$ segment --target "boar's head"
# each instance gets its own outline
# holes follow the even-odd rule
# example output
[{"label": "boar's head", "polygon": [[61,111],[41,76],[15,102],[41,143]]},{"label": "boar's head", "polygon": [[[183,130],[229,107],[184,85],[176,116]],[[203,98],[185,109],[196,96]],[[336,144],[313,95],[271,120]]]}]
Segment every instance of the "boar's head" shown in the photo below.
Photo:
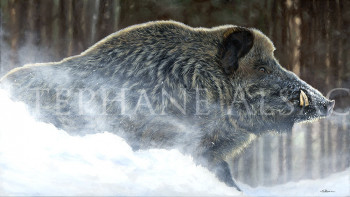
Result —
[{"label": "boar's head", "polygon": [[233,116],[239,126],[258,134],[269,130],[282,131],[290,131],[294,123],[305,121],[311,121],[315,119],[327,116],[331,114],[335,102],[326,98],[317,90],[302,80],[295,74],[283,68],[278,62],[274,56],[274,52],[275,48],[272,41],[259,31],[254,29],[245,29],[243,28],[228,35],[224,42],[225,53],[223,53],[222,63],[225,73],[230,76],[232,86],[234,90],[231,105],[229,111],[229,115]]}]

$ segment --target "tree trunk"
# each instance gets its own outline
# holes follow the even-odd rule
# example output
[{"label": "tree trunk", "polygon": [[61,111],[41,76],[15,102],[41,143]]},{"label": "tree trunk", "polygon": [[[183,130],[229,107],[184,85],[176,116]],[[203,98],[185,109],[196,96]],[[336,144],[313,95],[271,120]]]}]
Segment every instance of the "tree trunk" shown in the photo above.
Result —
[{"label": "tree trunk", "polygon": [[115,22],[114,19],[115,18],[114,14],[114,1],[112,0],[100,0],[99,9],[99,13],[97,21],[97,25],[99,28],[97,32],[97,39],[99,40],[103,38],[108,35],[114,31],[114,27],[113,26]]},{"label": "tree trunk", "polygon": [[264,181],[264,185],[270,185],[271,181],[271,158],[271,137],[270,135],[266,135],[264,136],[263,145],[263,163]]},{"label": "tree trunk", "polygon": [[59,23],[58,34],[59,44],[57,48],[57,53],[59,57],[58,58],[60,59],[67,56],[68,55],[67,51],[68,51],[68,28],[69,30],[68,23],[68,15],[69,17],[68,8],[69,0],[60,0],[59,3],[59,11],[58,16]]},{"label": "tree trunk", "polygon": [[86,39],[86,37],[84,33],[85,24],[84,15],[84,9],[83,11],[84,6],[83,1],[75,1],[73,0],[72,3],[72,30],[73,28],[72,37],[72,44],[73,42],[72,48],[73,46],[72,53],[75,55],[80,53],[86,48],[84,40]]}]

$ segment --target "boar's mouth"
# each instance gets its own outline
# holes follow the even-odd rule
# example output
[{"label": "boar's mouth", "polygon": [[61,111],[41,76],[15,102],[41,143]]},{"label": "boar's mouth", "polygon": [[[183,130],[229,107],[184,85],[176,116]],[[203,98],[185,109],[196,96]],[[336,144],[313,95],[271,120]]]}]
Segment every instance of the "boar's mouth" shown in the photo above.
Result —
[{"label": "boar's mouth", "polygon": [[[282,114],[271,128],[267,128],[267,130],[273,130],[279,132],[291,132],[292,128],[294,124],[306,121],[310,121],[321,118],[329,116],[332,112],[334,107],[335,101],[333,100],[329,100],[316,90],[310,89],[300,89],[291,93],[289,101],[292,107],[292,111],[286,114]],[[261,129],[264,130],[264,128]]]},{"label": "boar's mouth", "polygon": [[291,101],[294,105],[296,114],[295,122],[310,121],[314,119],[325,117],[329,116],[332,112],[335,104],[335,100],[329,100],[321,95],[321,94],[312,90],[302,89],[296,92],[298,93],[296,97],[295,95]]}]

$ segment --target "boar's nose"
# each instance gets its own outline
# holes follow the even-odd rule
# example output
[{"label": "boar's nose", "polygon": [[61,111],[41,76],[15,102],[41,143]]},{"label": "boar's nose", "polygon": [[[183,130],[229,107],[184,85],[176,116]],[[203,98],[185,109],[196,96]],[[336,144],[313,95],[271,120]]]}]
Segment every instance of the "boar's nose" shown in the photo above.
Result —
[{"label": "boar's nose", "polygon": [[334,100],[330,100],[332,101],[328,102],[327,107],[327,114],[325,115],[329,116],[332,112],[335,105],[335,101]]}]

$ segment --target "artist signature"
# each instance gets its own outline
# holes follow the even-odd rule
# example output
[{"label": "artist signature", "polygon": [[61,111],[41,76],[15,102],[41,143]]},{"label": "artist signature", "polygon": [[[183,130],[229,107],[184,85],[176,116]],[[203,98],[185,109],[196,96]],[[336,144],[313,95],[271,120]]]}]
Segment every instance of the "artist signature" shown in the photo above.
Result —
[{"label": "artist signature", "polygon": [[331,192],[335,192],[336,191],[326,190],[328,189],[324,189],[319,192],[327,193]]}]

